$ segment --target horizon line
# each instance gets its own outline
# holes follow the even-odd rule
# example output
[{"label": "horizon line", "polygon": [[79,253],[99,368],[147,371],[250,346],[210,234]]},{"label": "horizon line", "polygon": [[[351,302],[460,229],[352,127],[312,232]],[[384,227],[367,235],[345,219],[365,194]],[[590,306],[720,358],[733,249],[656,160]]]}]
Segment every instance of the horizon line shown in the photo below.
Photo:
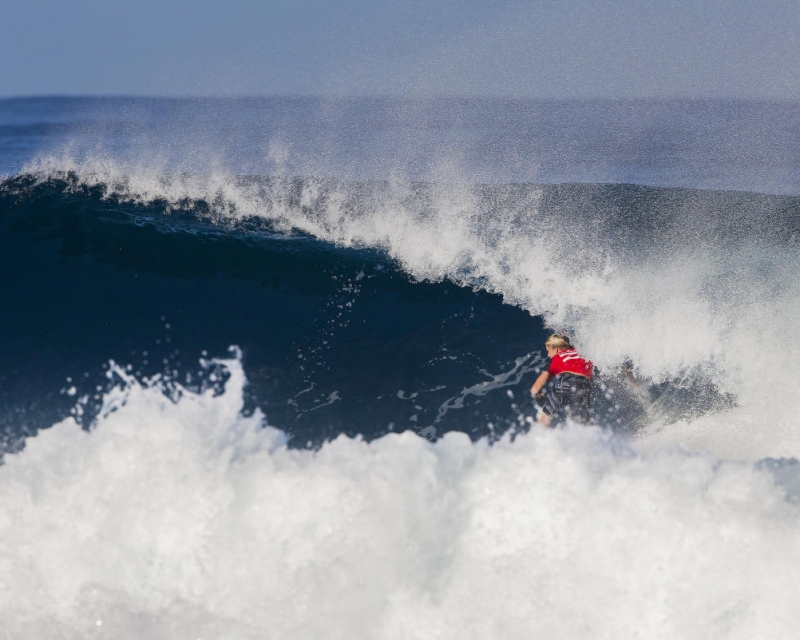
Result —
[{"label": "horizon line", "polygon": [[516,95],[410,94],[305,94],[277,93],[229,94],[225,95],[201,94],[172,95],[166,94],[99,93],[37,93],[25,94],[0,95],[0,101],[49,100],[120,100],[207,101],[264,100],[273,99],[296,100],[316,100],[339,101],[366,100],[427,101],[447,100],[496,102],[500,101],[517,102],[550,102],[554,103],[599,102],[619,103],[648,102],[725,102],[787,104],[800,104],[800,100],[786,97],[752,97],[690,95],[686,94],[641,96],[529,96]]}]

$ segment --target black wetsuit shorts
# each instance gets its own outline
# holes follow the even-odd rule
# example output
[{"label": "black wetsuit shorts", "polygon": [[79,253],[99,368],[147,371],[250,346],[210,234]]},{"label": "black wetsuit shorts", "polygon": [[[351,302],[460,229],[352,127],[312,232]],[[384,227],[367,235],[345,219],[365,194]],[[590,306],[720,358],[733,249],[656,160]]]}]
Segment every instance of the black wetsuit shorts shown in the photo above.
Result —
[{"label": "black wetsuit shorts", "polygon": [[551,388],[548,392],[542,409],[547,415],[552,416],[562,412],[569,418],[583,424],[589,424],[591,417],[592,395],[592,382],[588,377],[567,373],[563,373],[556,376]]}]

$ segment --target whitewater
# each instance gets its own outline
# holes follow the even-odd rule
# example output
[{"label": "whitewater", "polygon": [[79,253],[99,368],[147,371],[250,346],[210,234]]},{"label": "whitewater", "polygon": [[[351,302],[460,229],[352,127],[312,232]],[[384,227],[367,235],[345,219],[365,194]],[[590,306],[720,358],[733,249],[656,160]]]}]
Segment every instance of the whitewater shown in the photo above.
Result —
[{"label": "whitewater", "polygon": [[[30,384],[2,377],[8,405],[29,394],[26,407],[58,406],[62,416],[36,424],[36,411],[3,413],[8,445],[0,471],[0,595],[4,637],[101,638],[456,638],[791,638],[798,627],[800,440],[798,433],[800,339],[794,330],[800,307],[800,214],[795,177],[798,109],[790,105],[646,103],[353,105],[158,104],[78,104],[95,123],[35,140],[19,104],[6,102],[5,167],[2,241],[22,280],[3,285],[17,297],[3,321],[22,336],[25,319],[48,316],[54,339],[17,338],[20,359],[50,358],[58,377]],[[539,431],[526,390],[543,364],[541,340],[552,329],[569,331],[599,369],[595,427]],[[87,305],[94,291],[123,311],[116,333],[96,333],[95,348],[79,334],[107,309]],[[27,315],[25,288],[54,292]],[[264,294],[257,314],[236,299]],[[159,330],[131,336],[152,314]],[[27,136],[30,150],[14,151],[13,136]],[[38,106],[64,114],[64,105],[44,100]],[[5,368],[30,372],[8,356]],[[276,343],[259,351],[248,340]]]}]

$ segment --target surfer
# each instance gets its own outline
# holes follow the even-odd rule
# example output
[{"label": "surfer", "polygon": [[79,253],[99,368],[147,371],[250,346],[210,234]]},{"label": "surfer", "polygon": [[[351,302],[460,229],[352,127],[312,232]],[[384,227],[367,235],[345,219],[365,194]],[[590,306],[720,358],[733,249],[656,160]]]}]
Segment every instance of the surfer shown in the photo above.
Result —
[{"label": "surfer", "polygon": [[[569,337],[559,334],[553,334],[545,342],[547,354],[551,359],[549,369],[542,372],[531,387],[531,395],[543,405],[538,421],[543,427],[550,427],[553,417],[562,411],[570,418],[582,424],[589,424],[592,401],[592,386],[593,366],[591,362],[581,357],[571,345]],[[553,377],[554,379],[551,390],[545,395],[542,390]]]}]

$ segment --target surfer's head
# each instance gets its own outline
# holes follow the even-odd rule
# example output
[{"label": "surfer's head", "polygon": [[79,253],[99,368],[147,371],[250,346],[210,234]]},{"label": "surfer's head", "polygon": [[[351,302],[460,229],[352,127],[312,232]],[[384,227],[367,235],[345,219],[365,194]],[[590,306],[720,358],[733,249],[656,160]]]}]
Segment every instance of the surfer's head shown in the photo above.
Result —
[{"label": "surfer's head", "polygon": [[568,336],[561,334],[553,334],[545,341],[545,346],[547,349],[551,349],[556,352],[563,350],[572,348],[570,340]]}]

